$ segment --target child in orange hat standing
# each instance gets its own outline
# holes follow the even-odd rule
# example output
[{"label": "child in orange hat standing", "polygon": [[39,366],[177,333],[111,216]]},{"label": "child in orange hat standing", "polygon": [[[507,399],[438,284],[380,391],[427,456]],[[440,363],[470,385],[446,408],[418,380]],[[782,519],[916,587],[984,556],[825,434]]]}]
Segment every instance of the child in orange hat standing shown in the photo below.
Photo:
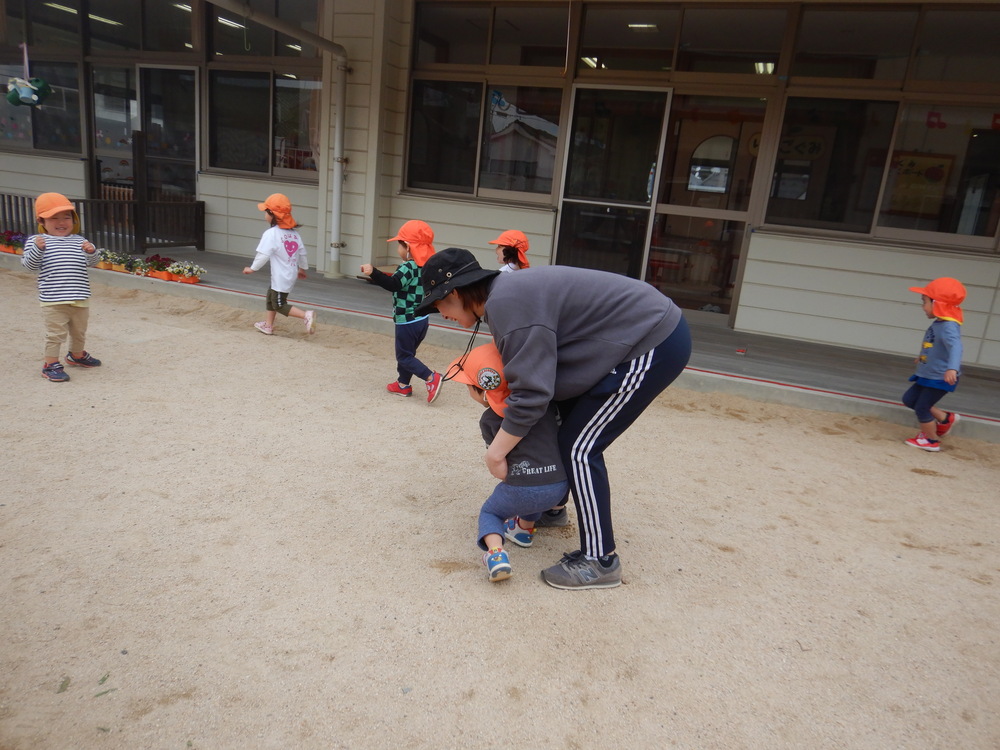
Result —
[{"label": "child in orange hat standing", "polygon": [[254,328],[267,335],[272,335],[274,322],[278,313],[303,320],[307,334],[315,333],[314,311],[304,311],[290,304],[287,299],[297,280],[305,278],[308,266],[307,251],[297,228],[298,224],[292,216],[292,209],[289,199],[282,194],[278,193],[270,195],[258,208],[266,214],[270,227],[264,232],[256,250],[255,258],[251,265],[243,269],[244,274],[254,273],[270,261],[271,280],[266,299],[266,319],[254,324]]},{"label": "child in orange hat standing", "polygon": [[393,294],[393,318],[395,325],[395,352],[397,363],[397,379],[385,387],[389,393],[405,397],[412,396],[411,380],[414,375],[426,382],[427,402],[432,404],[438,396],[442,382],[441,374],[432,370],[416,356],[417,349],[426,336],[429,326],[427,315],[417,315],[415,311],[423,298],[423,288],[421,284],[421,268],[435,251],[433,246],[434,232],[428,224],[417,219],[405,222],[396,235],[387,242],[397,242],[397,253],[403,262],[391,276],[384,273],[370,264],[363,264],[359,270],[374,283]]},{"label": "child in orange hat standing", "polygon": [[66,364],[87,368],[100,367],[101,361],[91,356],[84,348],[89,316],[89,299],[91,295],[87,267],[94,265],[98,259],[95,246],[80,235],[80,220],[73,204],[60,193],[45,193],[36,198],[35,207],[38,233],[26,240],[22,262],[23,267],[38,272],[38,289],[46,330],[46,340],[42,376],[54,382],[65,382],[71,380],[59,360],[62,343],[69,338],[69,350],[66,356]]},{"label": "child in orange hat standing", "polygon": [[963,313],[959,306],[966,298],[966,289],[960,282],[952,278],[943,277],[932,281],[924,287],[911,287],[910,291],[922,294],[922,307],[927,317],[933,320],[924,335],[920,353],[916,359],[916,373],[909,378],[914,383],[902,397],[902,402],[916,413],[922,431],[915,437],[904,442],[908,445],[932,452],[940,451],[940,439],[947,434],[959,419],[959,414],[944,411],[935,405],[947,394],[955,390],[959,381],[962,353],[961,330]]},{"label": "child in orange hat standing", "polygon": [[488,243],[496,246],[497,261],[502,264],[500,270],[504,272],[511,272],[530,267],[527,257],[527,253],[529,249],[529,243],[525,234],[518,230],[505,230],[496,239]]},{"label": "child in orange hat standing", "polygon": [[[507,456],[507,474],[484,503],[479,514],[477,544],[484,550],[483,561],[491,581],[499,581],[510,577],[513,573],[507,553],[503,548],[504,537],[522,547],[531,547],[536,519],[568,494],[568,483],[558,446],[558,424],[554,404],[549,404],[545,414]],[[480,418],[480,429],[487,446],[493,441],[500,429],[510,389],[504,377],[501,355],[493,342],[472,349],[468,354],[454,360],[448,370],[448,379],[467,384],[472,398],[476,403],[487,407]]]}]

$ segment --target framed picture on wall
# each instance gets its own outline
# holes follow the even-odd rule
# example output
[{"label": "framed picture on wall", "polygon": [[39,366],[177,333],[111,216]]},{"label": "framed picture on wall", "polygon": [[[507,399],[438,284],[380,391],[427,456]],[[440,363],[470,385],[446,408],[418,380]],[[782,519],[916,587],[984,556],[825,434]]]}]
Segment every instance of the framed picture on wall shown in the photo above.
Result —
[{"label": "framed picture on wall", "polygon": [[947,185],[954,163],[954,155],[907,152],[895,152],[892,159],[891,170],[893,178],[888,212],[894,214],[935,218],[940,215]]}]

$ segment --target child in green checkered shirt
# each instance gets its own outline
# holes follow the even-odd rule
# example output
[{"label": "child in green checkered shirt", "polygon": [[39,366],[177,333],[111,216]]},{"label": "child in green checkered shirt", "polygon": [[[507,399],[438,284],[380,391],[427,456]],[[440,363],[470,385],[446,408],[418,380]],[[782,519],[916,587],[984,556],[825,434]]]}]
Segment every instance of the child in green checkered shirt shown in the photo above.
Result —
[{"label": "child in green checkered shirt", "polygon": [[409,398],[412,394],[411,378],[415,375],[426,382],[428,403],[433,403],[439,393],[442,380],[441,374],[433,371],[416,357],[416,350],[425,337],[429,326],[427,315],[417,316],[415,310],[424,297],[421,282],[421,268],[435,251],[433,246],[434,232],[424,221],[412,220],[404,224],[395,237],[388,240],[398,242],[397,252],[403,262],[391,276],[368,264],[363,264],[360,271],[374,283],[393,293],[393,316],[395,324],[395,348],[398,378],[387,386],[387,392]]}]

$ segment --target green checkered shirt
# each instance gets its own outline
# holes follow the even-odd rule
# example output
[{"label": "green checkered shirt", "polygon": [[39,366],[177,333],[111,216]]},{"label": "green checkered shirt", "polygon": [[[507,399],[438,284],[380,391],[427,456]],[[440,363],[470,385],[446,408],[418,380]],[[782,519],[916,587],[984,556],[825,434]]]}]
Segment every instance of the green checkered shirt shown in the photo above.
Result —
[{"label": "green checkered shirt", "polygon": [[421,270],[414,260],[408,260],[401,264],[393,275],[389,276],[374,268],[370,277],[373,283],[393,293],[393,319],[395,323],[407,323],[419,319],[415,314],[415,310],[423,298],[423,290],[421,282]]}]

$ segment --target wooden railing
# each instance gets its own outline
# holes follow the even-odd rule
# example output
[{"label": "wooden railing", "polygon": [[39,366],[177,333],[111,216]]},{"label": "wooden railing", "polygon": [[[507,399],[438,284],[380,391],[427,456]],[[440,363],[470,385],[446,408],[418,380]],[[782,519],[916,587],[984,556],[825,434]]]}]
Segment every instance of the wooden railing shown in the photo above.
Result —
[{"label": "wooden railing", "polygon": [[[204,250],[205,224],[205,209],[203,201],[147,201],[100,199],[78,199],[72,201],[80,217],[82,234],[100,248],[143,255],[161,248],[193,246],[200,250]],[[7,230],[19,231],[29,235],[36,233],[36,223],[34,215],[34,197],[0,193],[0,231]]]}]

